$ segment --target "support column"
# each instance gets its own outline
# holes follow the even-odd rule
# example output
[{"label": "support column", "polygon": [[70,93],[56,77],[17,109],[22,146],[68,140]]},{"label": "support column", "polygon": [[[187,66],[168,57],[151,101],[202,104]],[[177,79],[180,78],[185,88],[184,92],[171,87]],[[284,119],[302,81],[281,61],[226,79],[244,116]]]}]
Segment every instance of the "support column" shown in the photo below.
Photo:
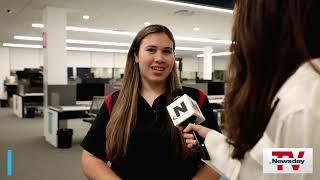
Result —
[{"label": "support column", "polygon": [[44,107],[46,108],[48,105],[48,85],[67,85],[67,66],[66,43],[65,44],[66,37],[66,29],[65,31],[66,23],[66,10],[53,7],[45,7],[43,12],[44,30],[43,38],[44,38],[43,42],[44,48],[44,88]]},{"label": "support column", "polygon": [[[58,86],[66,86],[68,82],[67,75],[67,63],[66,42],[65,44],[66,36],[66,11],[67,10],[53,7],[45,7],[43,11],[43,22],[44,26],[43,39],[44,53],[43,51],[44,59],[44,70],[43,74],[44,94],[44,135],[46,140],[56,147],[57,147],[57,130],[59,129],[57,116],[48,109],[48,106],[52,105],[53,101],[58,102],[57,105],[59,105],[62,93],[61,92],[56,92]],[[62,92],[67,94],[70,92]]]},{"label": "support column", "polygon": [[212,47],[208,46],[203,48],[205,49],[204,51],[203,68],[203,79],[206,80],[211,80],[212,78],[212,58],[211,54],[213,50]]}]

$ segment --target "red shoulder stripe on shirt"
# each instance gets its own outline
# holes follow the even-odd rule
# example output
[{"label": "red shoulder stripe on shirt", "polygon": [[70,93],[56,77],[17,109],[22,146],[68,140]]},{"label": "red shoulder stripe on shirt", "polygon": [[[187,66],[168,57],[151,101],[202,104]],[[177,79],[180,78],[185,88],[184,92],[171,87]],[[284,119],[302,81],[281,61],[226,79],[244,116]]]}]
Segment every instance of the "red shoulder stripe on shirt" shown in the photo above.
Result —
[{"label": "red shoulder stripe on shirt", "polygon": [[199,102],[198,103],[200,104],[198,104],[200,108],[202,108],[204,101],[206,97],[206,96],[204,92],[198,89],[199,93]]},{"label": "red shoulder stripe on shirt", "polygon": [[111,103],[111,99],[113,94],[113,93],[114,92],[110,93],[106,96],[105,103],[106,106],[109,114],[110,116],[112,109]]},{"label": "red shoulder stripe on shirt", "polygon": [[[113,93],[113,92],[109,94],[106,97],[105,104],[107,108],[109,115],[111,114],[112,108],[111,104],[111,100]],[[200,108],[202,108],[204,101],[206,97],[205,93],[202,91],[198,89],[197,89],[199,93],[199,100],[198,104]]]}]

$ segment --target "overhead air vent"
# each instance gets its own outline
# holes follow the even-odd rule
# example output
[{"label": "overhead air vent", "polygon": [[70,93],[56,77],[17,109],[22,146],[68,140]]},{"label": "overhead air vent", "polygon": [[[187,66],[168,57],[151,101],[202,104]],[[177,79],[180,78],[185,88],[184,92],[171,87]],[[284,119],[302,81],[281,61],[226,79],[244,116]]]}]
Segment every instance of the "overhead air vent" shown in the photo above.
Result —
[{"label": "overhead air vent", "polygon": [[184,10],[186,9],[182,10],[174,11],[174,13],[173,14],[178,16],[189,17],[193,15],[194,13],[194,11],[190,10]]},{"label": "overhead air vent", "polygon": [[6,7],[3,11],[5,12],[0,14],[2,15],[0,16],[12,16],[13,14],[13,9],[7,8]]},{"label": "overhead air vent", "polygon": [[5,12],[9,14],[13,13],[12,12],[12,10],[8,8],[4,10],[6,11]]}]

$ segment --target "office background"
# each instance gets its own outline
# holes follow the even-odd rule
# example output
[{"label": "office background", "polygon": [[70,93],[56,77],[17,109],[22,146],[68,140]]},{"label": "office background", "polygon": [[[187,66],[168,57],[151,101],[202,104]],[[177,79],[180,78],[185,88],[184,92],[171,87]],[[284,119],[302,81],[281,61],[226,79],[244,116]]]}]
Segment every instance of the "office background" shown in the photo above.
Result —
[{"label": "office background", "polygon": [[[126,53],[121,52],[98,52],[107,49],[127,50],[133,36],[120,34],[136,32],[149,23],[166,25],[175,35],[177,49],[176,56],[182,59],[182,69],[181,74],[183,82],[195,87],[202,87],[209,95],[208,90],[216,94],[221,94],[223,84],[221,75],[227,66],[229,55],[218,55],[227,52],[230,44],[230,38],[232,19],[232,0],[221,0],[205,1],[201,0],[169,1],[177,4],[163,3],[156,0],[64,0],[0,0],[0,98],[1,102],[0,115],[0,179],[39,179],[44,180],[63,179],[85,179],[82,174],[80,164],[80,158],[81,148],[79,144],[91,124],[82,120],[91,116],[74,120],[69,120],[59,124],[59,118],[55,119],[57,126],[66,127],[73,129],[71,148],[58,148],[51,142],[57,142],[57,135],[58,131],[54,132],[55,138],[47,137],[46,131],[52,131],[52,127],[44,117],[42,105],[34,102],[27,102],[24,106],[23,97],[28,93],[32,96],[44,96],[36,92],[25,92],[19,95],[19,90],[15,92],[18,98],[22,98],[22,117],[16,115],[17,102],[13,97],[9,97],[7,90],[9,86],[16,86],[20,83],[16,77],[16,72],[35,69],[42,71],[45,61],[45,49],[41,48],[44,43],[39,38],[43,37],[44,28],[37,28],[31,24],[44,24],[44,10],[48,7],[56,8],[66,12],[66,26],[89,28],[93,30],[112,30],[113,34],[106,33],[83,32],[66,30],[66,40],[83,40],[87,43],[74,43],[66,42],[66,47],[77,47],[77,50],[66,50],[66,66],[68,77],[68,90],[52,84],[47,92],[49,99],[50,112],[55,113],[68,112],[70,111],[54,105],[62,105],[67,99],[63,99],[63,92],[74,92],[69,99],[87,100],[79,90],[81,86],[77,80],[81,76],[82,81],[92,81],[92,76],[88,79],[82,77],[89,69],[96,78],[105,78],[119,80],[121,74],[125,65]],[[7,149],[12,149],[13,153],[12,176],[8,177],[6,173],[6,158],[5,153]],[[221,97],[210,99],[213,104],[221,103]],[[210,71],[210,78],[204,78],[204,71],[207,67]],[[192,3],[198,7],[181,6],[181,2]],[[90,106],[82,106],[81,113],[88,113]],[[126,44],[124,46],[106,45],[110,42]],[[58,102],[51,102],[55,97],[59,97],[59,92],[61,97]],[[206,84],[210,81],[218,80],[218,84]],[[74,81],[79,86],[69,85],[70,81]],[[34,47],[14,47],[22,44]],[[220,106],[214,106],[218,116]],[[33,113],[34,108],[39,108],[40,112]],[[196,84],[196,79],[205,81]],[[219,92],[213,92],[218,89],[212,87],[220,87]],[[34,38],[38,40],[29,40],[25,37]],[[216,8],[226,8],[218,12]],[[89,19],[85,19],[84,15],[90,15]],[[207,54],[207,59],[203,58],[203,54]],[[112,82],[112,87],[119,84]],[[53,92],[50,88],[55,89],[58,93]],[[219,72],[216,77],[213,72]],[[209,48],[213,52],[206,52]],[[68,114],[69,118],[75,114]],[[209,58],[210,64],[206,63]],[[91,48],[85,50],[80,48]],[[7,104],[2,104],[3,100]]]}]

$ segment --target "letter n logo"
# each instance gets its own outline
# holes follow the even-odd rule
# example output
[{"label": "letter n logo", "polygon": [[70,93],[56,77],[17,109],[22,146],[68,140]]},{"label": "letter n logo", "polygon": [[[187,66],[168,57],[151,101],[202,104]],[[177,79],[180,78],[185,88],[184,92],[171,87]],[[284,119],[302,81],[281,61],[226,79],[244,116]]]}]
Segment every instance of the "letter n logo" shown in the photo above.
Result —
[{"label": "letter n logo", "polygon": [[181,106],[182,107],[176,106],[173,108],[177,118],[178,117],[180,116],[180,112],[186,112],[187,110],[187,108],[184,102],[181,102]]}]

